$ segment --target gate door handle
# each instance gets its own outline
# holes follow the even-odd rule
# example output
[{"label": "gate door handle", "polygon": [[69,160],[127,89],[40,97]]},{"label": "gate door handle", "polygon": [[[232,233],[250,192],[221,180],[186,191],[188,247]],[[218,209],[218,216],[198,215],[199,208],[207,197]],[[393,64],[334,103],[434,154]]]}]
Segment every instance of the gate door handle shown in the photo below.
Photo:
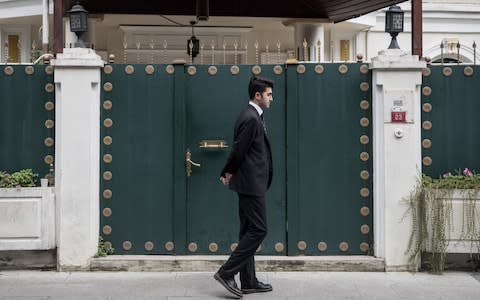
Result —
[{"label": "gate door handle", "polygon": [[191,160],[191,154],[190,149],[187,149],[185,156],[185,164],[187,177],[191,177],[190,176],[192,172],[192,165],[196,167],[200,167],[201,166],[199,163],[195,163],[195,162]]}]

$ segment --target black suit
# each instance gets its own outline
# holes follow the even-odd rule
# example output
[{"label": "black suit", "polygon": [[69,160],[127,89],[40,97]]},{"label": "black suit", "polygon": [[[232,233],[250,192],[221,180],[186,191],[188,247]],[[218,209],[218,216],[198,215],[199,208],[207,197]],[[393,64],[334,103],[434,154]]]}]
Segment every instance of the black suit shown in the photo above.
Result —
[{"label": "black suit", "polygon": [[237,247],[228,260],[218,272],[225,278],[232,277],[239,272],[242,286],[255,286],[257,280],[255,274],[254,254],[267,234],[267,226],[264,194],[270,186],[272,179],[272,161],[271,148],[265,130],[264,124],[261,117],[252,105],[248,105],[240,114],[235,124],[234,133],[234,141],[231,152],[220,175],[224,177],[226,172],[233,175],[230,181],[229,187],[238,193],[239,203],[240,229],[239,242]]}]

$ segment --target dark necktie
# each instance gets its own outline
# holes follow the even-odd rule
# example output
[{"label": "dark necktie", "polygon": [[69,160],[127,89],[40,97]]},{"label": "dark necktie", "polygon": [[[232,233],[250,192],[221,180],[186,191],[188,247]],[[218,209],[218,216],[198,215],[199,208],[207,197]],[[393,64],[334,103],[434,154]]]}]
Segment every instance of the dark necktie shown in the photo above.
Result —
[{"label": "dark necktie", "polygon": [[267,134],[266,124],[262,113],[261,118],[265,134]]}]

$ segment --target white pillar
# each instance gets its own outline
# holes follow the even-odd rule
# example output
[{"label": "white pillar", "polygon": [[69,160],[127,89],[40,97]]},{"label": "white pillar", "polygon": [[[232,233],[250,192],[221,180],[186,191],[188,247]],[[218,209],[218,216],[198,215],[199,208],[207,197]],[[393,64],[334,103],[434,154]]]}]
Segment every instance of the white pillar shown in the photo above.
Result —
[{"label": "white pillar", "polygon": [[[418,56],[411,56],[399,49],[388,49],[380,52],[378,56],[372,59],[371,68],[373,72],[372,86],[373,92],[373,151],[374,163],[373,167],[374,179],[374,252],[377,257],[384,257],[387,271],[396,271],[414,269],[414,265],[409,264],[409,256],[407,248],[412,228],[411,219],[406,213],[408,206],[403,200],[416,185],[416,181],[421,171],[421,112],[420,108],[422,75],[421,70],[426,67],[425,62],[419,61]],[[405,111],[406,122],[392,122],[392,110],[396,112]]]},{"label": "white pillar", "polygon": [[317,57],[318,57],[316,48],[317,46],[317,41],[320,41],[320,52],[321,60],[324,61],[325,60],[324,51],[325,44],[324,29],[324,25],[319,23],[317,24],[308,24],[299,22],[294,24],[295,32],[295,46],[297,47],[299,56],[298,55],[298,60],[303,61],[304,59],[304,48],[303,43],[305,39],[308,43],[307,47],[308,55],[307,59],[310,61],[317,61]]},{"label": "white pillar", "polygon": [[100,68],[104,65],[101,59],[92,49],[78,48],[72,48],[63,50],[52,63],[55,67],[56,113],[56,155],[55,178],[57,209],[57,263],[58,269],[63,271],[88,269],[90,259],[96,254],[99,234],[99,157],[100,147],[99,143],[100,129]]},{"label": "white pillar", "polygon": [[46,52],[48,51],[49,37],[49,1],[47,0],[43,0],[42,3],[42,49],[45,53]]}]

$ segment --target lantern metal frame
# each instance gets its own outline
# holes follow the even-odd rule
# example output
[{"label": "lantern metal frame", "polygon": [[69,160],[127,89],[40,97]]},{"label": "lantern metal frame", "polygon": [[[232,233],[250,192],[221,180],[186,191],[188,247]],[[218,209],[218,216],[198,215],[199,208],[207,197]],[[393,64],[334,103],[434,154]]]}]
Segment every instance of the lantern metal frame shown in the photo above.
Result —
[{"label": "lantern metal frame", "polygon": [[400,32],[404,32],[404,13],[400,7],[395,5],[389,8],[386,12],[385,19],[385,32],[389,33],[392,38],[388,49],[400,49],[399,45],[396,38]]}]

